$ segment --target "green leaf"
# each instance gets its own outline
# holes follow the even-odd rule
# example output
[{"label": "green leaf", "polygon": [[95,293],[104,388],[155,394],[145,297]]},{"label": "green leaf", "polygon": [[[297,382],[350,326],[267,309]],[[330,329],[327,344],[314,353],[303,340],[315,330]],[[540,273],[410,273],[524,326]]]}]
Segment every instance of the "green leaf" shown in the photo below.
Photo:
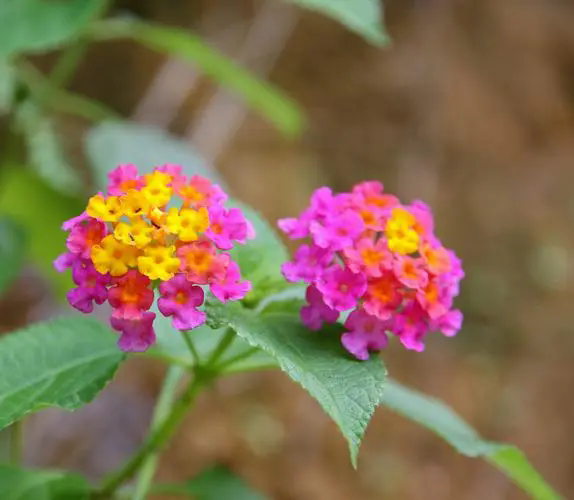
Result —
[{"label": "green leaf", "polygon": [[0,215],[0,295],[4,290],[17,275],[23,262],[25,243],[26,240],[22,228],[18,225],[10,218]]},{"label": "green leaf", "polygon": [[0,115],[7,113],[10,111],[13,101],[15,93],[17,82],[16,72],[14,67],[8,60],[0,59]]},{"label": "green leaf", "polygon": [[129,37],[152,49],[195,62],[204,72],[219,83],[240,95],[253,109],[258,111],[289,136],[299,135],[303,127],[303,117],[297,103],[270,84],[256,78],[250,73],[205,43],[202,38],[185,30],[133,20],[108,20],[97,23],[91,32],[97,39],[106,39],[120,37]]},{"label": "green leaf", "polygon": [[265,313],[258,315],[236,303],[223,304],[213,301],[209,301],[206,308],[208,314],[228,324],[242,337],[252,345],[262,348],[276,359],[283,371],[300,384],[317,400],[338,426],[348,442],[352,463],[356,466],[358,452],[365,429],[382,397],[386,376],[386,371],[381,359],[373,355],[370,360],[363,362],[353,359],[345,352],[340,343],[341,325],[331,325],[320,332],[312,332],[301,324],[298,315],[287,313]]},{"label": "green leaf", "polygon": [[86,153],[94,167],[94,173],[97,189],[104,189],[108,183],[107,176],[108,172],[120,164],[132,163],[136,165],[142,173],[150,172],[153,167],[163,165],[168,163],[179,164],[184,167],[186,174],[197,174],[212,180],[223,186],[223,182],[216,172],[208,166],[190,144],[171,136],[158,128],[130,123],[109,123],[100,124],[90,129],[85,140]]},{"label": "green leaf", "polygon": [[228,469],[222,466],[215,466],[204,470],[193,479],[181,484],[173,484],[157,485],[153,490],[159,493],[186,494],[192,496],[197,500],[264,500],[269,497],[255,491],[241,479],[239,478]]},{"label": "green leaf", "polygon": [[[174,329],[171,324],[171,319],[165,317],[158,312],[156,305],[151,309],[157,314],[154,323],[154,327],[156,334],[156,343],[149,353],[160,357],[166,357],[188,365],[192,364],[192,357],[180,332]],[[213,329],[206,325],[190,330],[189,334],[195,346],[202,361],[207,361],[225,334],[226,328]],[[227,373],[262,369],[276,366],[275,359],[264,352],[260,351],[231,365],[225,370]],[[249,343],[236,336],[219,361],[218,365],[225,364],[234,358],[250,349]]]},{"label": "green leaf", "polygon": [[27,101],[18,107],[16,117],[18,128],[23,132],[26,143],[30,163],[42,179],[56,189],[65,193],[71,194],[81,192],[82,188],[82,183],[78,174],[65,158],[56,133],[51,120],[43,114],[38,106],[31,101]]},{"label": "green leaf", "polygon": [[276,293],[269,294],[265,297],[257,304],[256,311],[262,311],[266,313],[273,312],[277,312],[299,314],[301,309],[306,303],[305,294],[306,296],[306,285],[296,284],[292,284],[292,285]]},{"label": "green leaf", "polygon": [[71,410],[90,402],[112,377],[124,356],[116,345],[117,336],[101,323],[91,318],[76,316],[58,318],[45,322],[35,324],[28,328],[5,336],[0,339],[0,364],[3,374],[0,380],[0,429],[29,413],[50,406],[56,406]]},{"label": "green leaf", "polygon": [[303,7],[320,12],[344,24],[346,27],[362,36],[371,43],[378,46],[384,46],[389,42],[389,38],[381,21],[383,16],[380,0],[287,0]]},{"label": "green leaf", "polygon": [[0,4],[0,58],[24,52],[42,52],[56,48],[79,33],[87,24],[99,14],[105,4],[105,0],[2,0]]},{"label": "green leaf", "polygon": [[515,482],[534,498],[540,500],[557,500],[563,498],[551,488],[529,462],[523,453],[517,448],[510,445],[493,443],[483,440],[471,427],[449,408],[441,402],[433,398],[425,396],[394,381],[388,380],[386,389],[382,398],[382,404],[428,428],[439,435],[461,453],[470,457],[482,457],[499,468]]},{"label": "green leaf", "polygon": [[64,472],[48,470],[36,470],[22,469],[14,466],[2,464],[0,468],[0,498],[8,500],[79,500],[87,499],[91,487],[84,478],[75,474]]}]

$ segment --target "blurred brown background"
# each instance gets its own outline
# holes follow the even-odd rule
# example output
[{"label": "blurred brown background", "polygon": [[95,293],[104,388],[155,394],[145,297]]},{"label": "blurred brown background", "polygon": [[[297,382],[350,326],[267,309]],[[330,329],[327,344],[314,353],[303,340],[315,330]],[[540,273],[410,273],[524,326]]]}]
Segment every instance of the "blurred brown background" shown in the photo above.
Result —
[{"label": "blurred brown background", "polygon": [[[343,191],[359,180],[378,179],[405,200],[422,197],[435,209],[439,237],[462,257],[467,274],[458,303],[465,313],[465,324],[457,339],[431,338],[424,354],[410,353],[394,345],[383,354],[392,376],[445,401],[489,439],[519,444],[547,479],[568,498],[574,498],[574,403],[570,398],[574,384],[572,324],[574,224],[574,2],[563,0],[399,0],[386,1],[386,23],[394,43],[384,50],[376,49],[331,20],[272,0],[120,1],[115,6],[147,18],[196,30],[222,50],[283,88],[302,105],[310,120],[303,139],[286,140],[260,118],[244,110],[240,101],[218,90],[190,65],[168,60],[129,43],[101,44],[90,49],[71,87],[100,100],[137,121],[162,126],[194,143],[225,177],[235,195],[261,211],[271,220],[301,211],[314,188],[326,184]],[[282,500],[406,499],[443,500],[521,499],[526,497],[498,472],[481,461],[461,457],[436,436],[380,408],[366,434],[357,472],[352,470],[343,438],[311,398],[279,372],[260,372],[222,380],[211,394],[205,394],[162,459],[159,476],[165,480],[186,478],[213,461],[224,462],[270,496]],[[28,460],[32,463],[78,468],[96,478],[120,462],[142,437],[161,379],[161,367],[140,359],[125,366],[119,378],[93,405],[75,414],[44,413],[29,420]],[[50,314],[57,306],[48,286],[33,270],[27,270],[0,306],[2,328],[7,329]],[[72,150],[79,142],[76,124],[64,122]]]}]

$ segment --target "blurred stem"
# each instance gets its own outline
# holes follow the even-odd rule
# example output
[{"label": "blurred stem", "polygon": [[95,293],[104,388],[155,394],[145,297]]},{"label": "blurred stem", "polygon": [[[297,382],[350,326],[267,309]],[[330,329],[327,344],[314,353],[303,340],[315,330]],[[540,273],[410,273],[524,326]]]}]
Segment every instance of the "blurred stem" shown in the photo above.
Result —
[{"label": "blurred stem", "polygon": [[42,106],[47,106],[63,112],[83,117],[91,121],[99,121],[109,119],[118,120],[122,118],[114,111],[99,102],[68,91],[52,87],[48,79],[33,65],[25,61],[20,60],[16,66],[19,77],[22,82],[28,89],[33,98]]},{"label": "blurred stem", "polygon": [[75,72],[80,62],[87,50],[90,40],[86,34],[90,25],[100,21],[109,9],[112,0],[99,0],[100,5],[99,10],[94,19],[82,32],[78,37],[73,40],[68,46],[64,48],[52,70],[48,78],[50,87],[55,88],[66,87],[69,83]]},{"label": "blurred stem", "polygon": [[105,479],[99,489],[94,493],[92,498],[97,499],[106,499],[113,496],[118,488],[135,474],[145,461],[150,454],[157,453],[161,450],[172,436],[185,416],[200,390],[212,381],[212,377],[207,373],[197,371],[194,377],[185,390],[178,401],[173,405],[169,413],[149,436],[136,453],[129,459],[125,465]]},{"label": "blurred stem", "polygon": [[86,37],[81,37],[63,50],[61,54],[49,75],[47,83],[53,88],[66,87],[72,78],[82,58],[86,53],[89,41]]},{"label": "blurred stem", "polygon": [[11,427],[10,444],[10,460],[12,464],[17,465],[21,465],[22,445],[22,419],[13,423]]},{"label": "blurred stem", "polygon": [[193,359],[193,365],[196,366],[200,365],[201,361],[200,357],[194,345],[192,340],[189,335],[191,333],[188,331],[181,331],[181,334],[187,347],[191,354]]},{"label": "blurred stem", "polygon": [[228,327],[223,337],[212,353],[207,362],[207,366],[212,366],[219,360],[222,355],[234,340],[236,335],[234,330]]},{"label": "blurred stem", "polygon": [[[156,405],[152,419],[151,428],[152,432],[158,429],[159,425],[167,416],[174,399],[178,384],[185,372],[180,366],[170,366],[164,380],[163,386]],[[143,463],[138,477],[133,495],[131,500],[144,500],[149,490],[153,480],[157,466],[158,458],[158,449],[148,455]]]}]

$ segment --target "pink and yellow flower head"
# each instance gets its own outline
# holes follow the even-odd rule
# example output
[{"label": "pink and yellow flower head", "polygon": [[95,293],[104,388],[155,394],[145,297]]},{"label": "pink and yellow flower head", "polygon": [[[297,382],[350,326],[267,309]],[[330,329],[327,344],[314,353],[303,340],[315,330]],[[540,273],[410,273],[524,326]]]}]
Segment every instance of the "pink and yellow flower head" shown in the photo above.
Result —
[{"label": "pink and yellow flower head", "polygon": [[348,331],[341,336],[345,348],[359,359],[368,359],[369,351],[383,349],[388,344],[388,332],[394,332],[406,348],[420,351],[424,349],[424,339],[429,332],[437,330],[448,336],[454,336],[461,327],[462,317],[460,311],[452,309],[452,303],[459,290],[459,282],[464,276],[460,261],[452,251],[445,248],[433,233],[434,227],[432,213],[429,207],[420,200],[404,206],[395,196],[385,193],[382,184],[376,180],[357,184],[350,193],[335,194],[327,187],[320,188],[313,194],[310,205],[299,217],[279,220],[278,225],[291,239],[308,239],[296,252],[293,260],[283,264],[282,271],[288,281],[303,281],[307,283],[307,304],[301,311],[302,320],[310,329],[320,329],[323,323],[336,321],[342,312],[350,311],[345,326]]},{"label": "pink and yellow flower head", "polygon": [[238,208],[227,209],[224,205],[227,197],[220,187],[199,176],[185,178],[179,165],[166,165],[154,168],[151,173],[140,175],[136,166],[130,164],[119,166],[107,175],[109,180],[107,194],[98,193],[89,199],[85,213],[64,223],[61,228],[68,231],[67,250],[53,264],[59,272],[71,267],[76,287],[67,294],[72,307],[86,313],[92,312],[94,303],[101,304],[107,301],[112,308],[111,326],[121,334],[118,344],[123,350],[138,351],[146,349],[156,341],[153,326],[155,313],[149,311],[154,301],[155,289],[159,292],[158,308],[161,314],[172,319],[173,326],[181,331],[191,329],[205,322],[205,313],[198,309],[204,302],[204,285],[219,301],[240,300],[251,289],[251,283],[241,280],[239,268],[228,252],[237,243],[244,243],[255,235],[253,228]]}]

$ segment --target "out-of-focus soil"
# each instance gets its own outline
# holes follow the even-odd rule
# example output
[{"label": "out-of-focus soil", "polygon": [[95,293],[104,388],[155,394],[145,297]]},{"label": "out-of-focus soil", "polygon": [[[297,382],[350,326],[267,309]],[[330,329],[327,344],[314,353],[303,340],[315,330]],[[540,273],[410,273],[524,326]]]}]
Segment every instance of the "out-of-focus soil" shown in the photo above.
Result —
[{"label": "out-of-focus soil", "polygon": [[[439,237],[462,257],[467,274],[458,304],[465,312],[465,325],[457,339],[431,338],[424,354],[410,353],[393,344],[383,355],[393,377],[447,402],[489,439],[519,444],[546,478],[568,498],[574,497],[574,403],[570,398],[574,384],[572,325],[574,224],[574,4],[570,2],[522,0],[430,1],[387,1],[387,21],[394,43],[385,50],[374,49],[330,20],[304,12],[271,77],[301,103],[309,116],[309,129],[301,141],[288,141],[251,115],[217,165],[235,193],[272,219],[301,211],[311,191],[323,183],[342,190],[363,179],[376,178],[405,199],[422,197],[434,207]],[[357,472],[351,468],[344,440],[309,395],[280,373],[264,372],[225,379],[201,399],[162,459],[159,476],[166,481],[187,478],[212,461],[222,461],[274,498],[286,500],[407,499],[497,500],[526,498],[502,474],[480,461],[461,457],[434,435],[380,408],[365,437]],[[150,362],[130,363],[97,403],[73,415],[43,414],[30,420],[29,462],[83,469],[96,478],[134,446],[143,434],[163,370]],[[74,85],[128,115],[160,60],[127,46],[107,47],[89,55]],[[29,314],[48,294],[29,295],[40,279],[24,275],[0,307],[1,326],[8,330],[37,316]],[[141,13],[179,22],[151,6]],[[187,122],[180,116],[172,125],[173,132],[182,132]],[[110,75],[107,83],[87,78],[90,72]]]}]

